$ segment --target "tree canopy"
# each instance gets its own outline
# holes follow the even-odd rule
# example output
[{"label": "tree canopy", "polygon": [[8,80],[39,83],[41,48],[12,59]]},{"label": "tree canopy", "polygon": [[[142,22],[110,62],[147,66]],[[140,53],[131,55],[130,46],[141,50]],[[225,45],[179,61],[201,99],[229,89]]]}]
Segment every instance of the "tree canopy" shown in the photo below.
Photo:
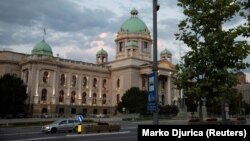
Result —
[{"label": "tree canopy", "polygon": [[[176,80],[176,84],[179,84],[184,91],[184,93],[188,98],[192,97],[193,101],[193,104],[197,104],[201,107],[205,99],[206,100],[213,98],[218,98],[220,102],[225,100],[227,94],[231,92],[234,85],[236,85],[235,73],[241,70],[249,67],[249,63],[244,60],[250,53],[250,46],[248,40],[250,33],[249,17],[250,2],[246,0],[178,0],[178,6],[181,7],[186,18],[181,21],[178,26],[180,31],[176,36],[178,40],[182,41],[187,45],[190,50],[183,56],[183,67],[176,68],[182,71],[181,76],[186,76]],[[229,26],[235,18],[240,21],[232,26]],[[180,74],[176,75],[180,77]],[[199,116],[202,116],[201,112]]]},{"label": "tree canopy", "polygon": [[22,80],[14,75],[9,74],[3,75],[5,76],[0,77],[0,116],[4,117],[5,115],[10,114],[14,116],[15,115],[21,112],[24,112],[25,105],[25,101],[27,97],[26,91],[26,87]]},{"label": "tree canopy", "polygon": [[130,113],[142,113],[142,114],[146,113],[147,107],[146,108],[147,102],[147,93],[146,91],[142,91],[137,87],[133,87],[126,91],[122,98],[122,100],[118,105],[118,109],[121,113],[123,107]]}]

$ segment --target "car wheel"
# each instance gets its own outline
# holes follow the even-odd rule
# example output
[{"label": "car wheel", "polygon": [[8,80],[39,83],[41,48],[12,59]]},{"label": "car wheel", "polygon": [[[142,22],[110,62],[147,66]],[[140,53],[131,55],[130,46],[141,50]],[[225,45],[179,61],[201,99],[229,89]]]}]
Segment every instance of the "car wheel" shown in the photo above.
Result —
[{"label": "car wheel", "polygon": [[51,129],[51,133],[56,133],[57,132],[57,128],[54,127]]}]

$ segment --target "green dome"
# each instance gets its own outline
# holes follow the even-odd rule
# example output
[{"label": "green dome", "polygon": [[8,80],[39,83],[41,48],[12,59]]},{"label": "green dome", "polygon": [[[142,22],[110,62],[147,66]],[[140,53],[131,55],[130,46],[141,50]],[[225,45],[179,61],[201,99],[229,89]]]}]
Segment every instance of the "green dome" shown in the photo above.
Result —
[{"label": "green dome", "polygon": [[96,54],[97,55],[108,55],[107,51],[106,51],[103,49],[99,50]]},{"label": "green dome", "polygon": [[32,50],[32,55],[40,55],[53,56],[53,53],[51,47],[46,43],[44,39],[40,42],[39,43],[38,42]]},{"label": "green dome", "polygon": [[126,46],[127,47],[131,47],[138,48],[137,42],[133,40],[132,40],[128,41],[128,42]]},{"label": "green dome", "polygon": [[162,55],[172,55],[171,52],[166,49],[165,49],[159,54]]},{"label": "green dome", "polygon": [[135,9],[134,8],[131,12],[131,17],[123,23],[120,29],[120,32],[131,33],[148,33],[149,35],[149,31],[146,25],[142,20],[137,17],[138,11]]}]

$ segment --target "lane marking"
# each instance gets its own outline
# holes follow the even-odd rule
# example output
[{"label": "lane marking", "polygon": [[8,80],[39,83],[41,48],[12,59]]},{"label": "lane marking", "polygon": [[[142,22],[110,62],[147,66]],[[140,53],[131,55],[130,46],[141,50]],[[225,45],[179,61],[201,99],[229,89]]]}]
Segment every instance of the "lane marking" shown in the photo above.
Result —
[{"label": "lane marking", "polygon": [[21,135],[34,134],[38,134],[43,132],[25,132],[21,133],[10,133],[4,134],[6,133],[0,134],[2,136],[6,136],[17,135]]},{"label": "lane marking", "polygon": [[137,129],[139,127],[127,127],[123,128],[120,128],[126,130],[133,129]]},{"label": "lane marking", "polygon": [[11,140],[8,141],[12,141],[25,141],[23,140],[28,141],[42,140],[46,140],[55,139],[63,138],[67,137],[68,138],[73,137],[77,137],[90,136],[107,135],[122,134],[127,134],[131,132],[129,131],[122,131],[124,132],[120,132],[106,133],[102,133],[86,134],[78,134],[72,135],[68,134],[64,136],[58,136],[48,137],[32,138],[27,139]]},{"label": "lane marking", "polygon": [[105,135],[121,134],[127,134],[131,132],[129,131],[124,131],[120,132],[113,132],[109,133],[111,132],[105,133],[97,133],[83,134],[69,134],[65,136],[71,137],[84,136],[92,136]]}]

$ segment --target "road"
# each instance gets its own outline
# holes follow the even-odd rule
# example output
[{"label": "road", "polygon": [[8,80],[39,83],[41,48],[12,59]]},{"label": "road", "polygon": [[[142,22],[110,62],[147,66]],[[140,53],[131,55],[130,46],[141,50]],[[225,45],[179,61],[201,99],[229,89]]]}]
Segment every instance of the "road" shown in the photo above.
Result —
[{"label": "road", "polygon": [[[114,132],[108,133],[110,132],[96,133],[81,134],[73,133],[67,133],[69,132],[63,133],[48,134],[42,133],[40,131],[41,127],[26,127],[6,128],[0,128],[0,140],[3,141],[21,141],[25,140],[30,141],[38,141],[42,140],[51,141],[73,141],[71,140],[78,141],[84,141],[82,140],[92,141],[137,141],[137,130],[138,124],[152,124],[152,121],[135,122],[121,121],[119,123],[121,126],[121,130],[118,132]],[[159,122],[162,124],[186,124],[186,121],[181,121],[177,120],[175,121],[165,121]]]},{"label": "road", "polygon": [[79,134],[73,132],[71,133],[66,132],[62,133],[48,134],[40,132],[41,127],[37,127],[7,128],[1,128],[0,131],[0,140],[3,141],[17,141],[27,140],[31,141],[36,140],[58,141],[56,140],[65,141],[72,140],[76,141],[80,140],[97,141],[106,141],[104,140],[116,141],[114,140],[124,141],[128,140],[135,141],[137,140],[137,125],[135,124],[122,124],[121,130],[118,132],[114,132],[108,133],[110,132],[99,133]]},{"label": "road", "polygon": [[[137,129],[138,125],[152,125],[152,121],[142,121],[138,122],[122,121],[118,121],[121,126],[121,130],[118,132],[112,132],[90,133],[86,134],[68,133],[69,132],[61,133],[49,134],[41,133],[40,131],[41,127],[27,127],[5,128],[0,128],[0,140],[3,141],[21,141],[25,140],[28,141],[84,141],[82,140],[91,141],[137,141]],[[187,120],[166,120],[158,122],[161,125],[187,125]],[[250,125],[250,121],[248,118],[248,122],[247,125]],[[118,123],[117,120],[116,123]]]}]

